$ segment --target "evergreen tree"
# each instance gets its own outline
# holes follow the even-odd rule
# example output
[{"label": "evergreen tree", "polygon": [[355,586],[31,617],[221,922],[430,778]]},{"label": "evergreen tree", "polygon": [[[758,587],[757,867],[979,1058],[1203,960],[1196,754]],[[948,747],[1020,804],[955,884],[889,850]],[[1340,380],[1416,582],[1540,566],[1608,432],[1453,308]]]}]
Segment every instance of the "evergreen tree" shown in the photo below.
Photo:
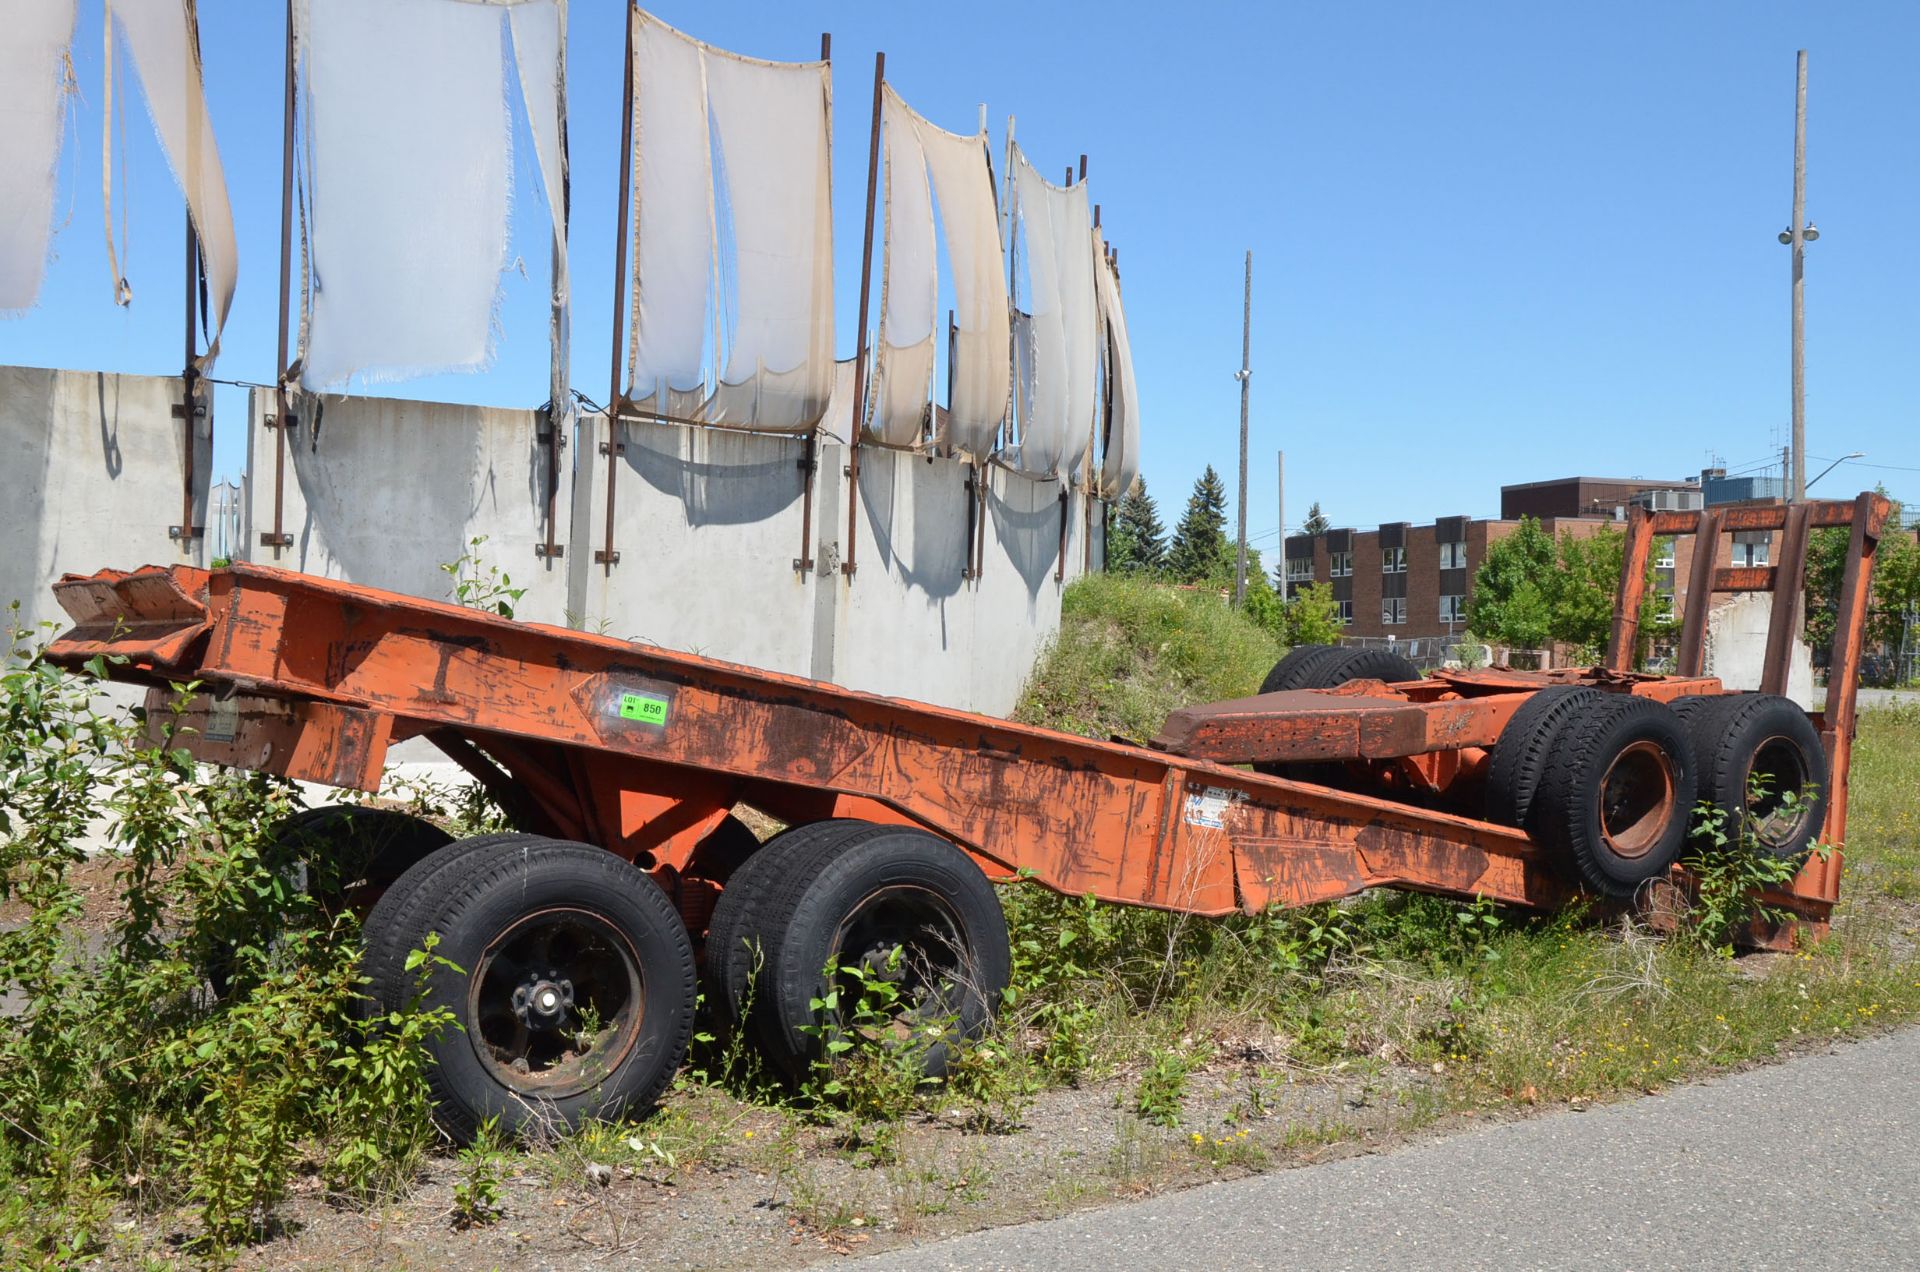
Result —
[{"label": "evergreen tree", "polygon": [[1167,560],[1168,569],[1176,581],[1184,583],[1219,582],[1232,577],[1234,565],[1232,552],[1226,537],[1226,498],[1224,484],[1212,466],[1208,465],[1195,484],[1185,512],[1174,533]]},{"label": "evergreen tree", "polygon": [[1138,480],[1117,506],[1109,526],[1106,544],[1106,567],[1109,572],[1156,574],[1166,567],[1166,531],[1158,516],[1157,507],[1142,478]]},{"label": "evergreen tree", "polygon": [[1331,527],[1329,520],[1323,515],[1319,502],[1315,500],[1310,506],[1306,521],[1302,528],[1302,533],[1308,535],[1318,535],[1326,533]]}]

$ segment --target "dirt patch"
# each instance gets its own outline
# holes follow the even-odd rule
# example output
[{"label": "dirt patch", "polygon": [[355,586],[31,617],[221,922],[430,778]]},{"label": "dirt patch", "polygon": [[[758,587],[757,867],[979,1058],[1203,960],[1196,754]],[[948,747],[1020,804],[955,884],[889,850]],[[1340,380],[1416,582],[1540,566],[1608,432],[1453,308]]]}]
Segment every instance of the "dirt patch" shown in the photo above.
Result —
[{"label": "dirt patch", "polygon": [[[403,1198],[372,1208],[332,1204],[309,1175],[278,1213],[278,1235],[244,1253],[237,1266],[256,1269],[341,1268],[790,1267],[1049,1216],[1207,1182],[1382,1150],[1437,1124],[1430,1075],[1404,1069],[1308,1073],[1242,1059],[1193,1073],[1178,1126],[1154,1125],[1131,1110],[1137,1074],[1039,1095],[1012,1131],[982,1132],[952,1116],[922,1116],[903,1126],[895,1153],[882,1162],[785,1112],[741,1103],[706,1087],[673,1095],[655,1120],[619,1131],[617,1160],[596,1161],[577,1144],[500,1158],[500,1216],[490,1224],[462,1229],[454,1223],[455,1188],[469,1173],[458,1157],[436,1157]],[[177,1249],[190,1227],[184,1216],[128,1217],[119,1259],[127,1265]],[[688,1125],[720,1132],[690,1150],[662,1128]]]}]

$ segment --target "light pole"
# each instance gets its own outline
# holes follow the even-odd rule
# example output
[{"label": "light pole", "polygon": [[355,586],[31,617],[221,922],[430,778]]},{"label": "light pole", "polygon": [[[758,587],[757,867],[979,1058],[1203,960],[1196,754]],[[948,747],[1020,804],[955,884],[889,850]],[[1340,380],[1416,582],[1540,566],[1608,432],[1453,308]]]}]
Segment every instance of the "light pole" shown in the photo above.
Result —
[{"label": "light pole", "polygon": [[1237,544],[1234,601],[1236,607],[1244,606],[1246,591],[1246,577],[1248,554],[1246,535],[1246,512],[1248,477],[1248,395],[1250,375],[1251,249],[1246,252],[1243,303],[1243,365],[1234,375],[1240,386],[1240,425]]},{"label": "light pole", "polygon": [[1804,337],[1803,280],[1804,244],[1818,239],[1818,229],[1805,222],[1805,182],[1807,55],[1802,49],[1797,53],[1793,194],[1790,226],[1779,235],[1780,242],[1791,247],[1791,432],[1792,468],[1786,497],[1794,503],[1805,499],[1804,373]]},{"label": "light pole", "polygon": [[1865,452],[1853,452],[1835,460],[1812,479],[1806,482],[1802,492],[1804,497],[1804,490],[1810,488],[1816,482],[1845,462],[1865,458]]}]

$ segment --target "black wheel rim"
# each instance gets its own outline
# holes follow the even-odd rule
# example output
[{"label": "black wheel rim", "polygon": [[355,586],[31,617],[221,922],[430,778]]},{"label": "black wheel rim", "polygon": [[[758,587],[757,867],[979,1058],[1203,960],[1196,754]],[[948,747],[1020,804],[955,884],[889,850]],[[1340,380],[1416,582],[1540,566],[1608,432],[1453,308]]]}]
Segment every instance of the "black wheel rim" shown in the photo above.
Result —
[{"label": "black wheel rim", "polygon": [[927,889],[909,885],[892,885],[874,890],[855,906],[836,930],[832,952],[840,972],[839,1027],[854,1023],[854,1006],[860,987],[854,969],[866,978],[892,982],[899,991],[885,1032],[891,1041],[905,1042],[918,1031],[917,1027],[959,1014],[968,993],[972,961],[957,911],[946,899]]},{"label": "black wheel rim", "polygon": [[483,953],[469,981],[468,1033],[476,1054],[492,1076],[518,1093],[560,1099],[591,1089],[621,1064],[636,1043],[646,1001],[641,963],[631,941],[616,925],[592,910],[558,906],[524,916],[498,934]]},{"label": "black wheel rim", "polygon": [[1815,803],[1808,790],[1812,778],[1802,748],[1789,738],[1775,735],[1762,742],[1755,750],[1745,794],[1747,828],[1768,848],[1775,850],[1795,845],[1806,829]]}]

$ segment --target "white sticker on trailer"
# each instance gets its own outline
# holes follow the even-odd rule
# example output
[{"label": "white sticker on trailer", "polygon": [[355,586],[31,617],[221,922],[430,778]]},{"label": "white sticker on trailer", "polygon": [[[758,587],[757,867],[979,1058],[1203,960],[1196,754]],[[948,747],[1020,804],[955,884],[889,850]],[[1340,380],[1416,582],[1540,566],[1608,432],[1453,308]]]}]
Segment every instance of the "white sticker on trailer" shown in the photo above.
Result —
[{"label": "white sticker on trailer", "polygon": [[1196,792],[1191,790],[1186,796],[1184,820],[1187,824],[1215,829],[1224,829],[1225,812],[1234,803],[1246,799],[1244,792],[1212,787],[1202,787]]},{"label": "white sticker on trailer", "polygon": [[216,699],[210,700],[204,737],[210,742],[233,743],[237,734],[239,712],[237,701]]}]

